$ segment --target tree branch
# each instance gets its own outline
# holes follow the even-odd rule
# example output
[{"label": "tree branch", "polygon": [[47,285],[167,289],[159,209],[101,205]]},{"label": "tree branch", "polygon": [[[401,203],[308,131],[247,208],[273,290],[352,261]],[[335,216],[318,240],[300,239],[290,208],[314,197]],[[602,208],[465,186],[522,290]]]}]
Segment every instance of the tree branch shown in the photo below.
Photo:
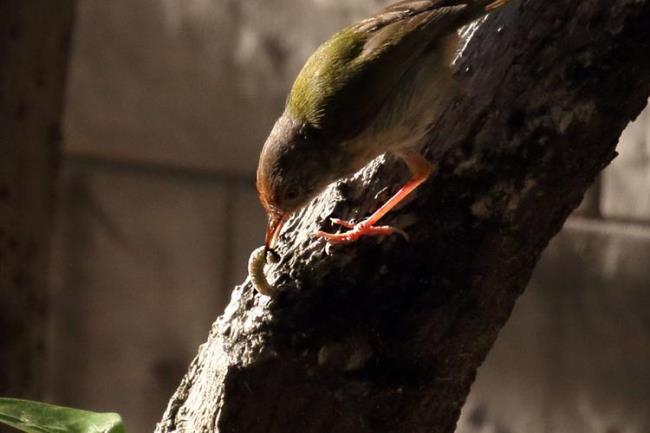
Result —
[{"label": "tree branch", "polygon": [[406,170],[391,158],[380,158],[352,179],[337,183],[286,224],[278,250],[283,258],[268,271],[279,294],[272,299],[256,294],[249,283],[236,287],[226,313],[218,319],[170,404],[156,432],[452,432],[476,372],[524,288],[543,249],[560,228],[601,169],[615,156],[615,145],[624,126],[642,110],[650,90],[650,0],[630,0],[515,0],[502,11],[489,17],[475,32],[455,66],[464,95],[440,117],[424,153],[439,164],[438,173],[417,192],[417,198],[384,221],[405,228],[412,239],[408,242],[397,236],[330,248],[308,236],[331,217],[360,218],[372,210],[405,179]]}]

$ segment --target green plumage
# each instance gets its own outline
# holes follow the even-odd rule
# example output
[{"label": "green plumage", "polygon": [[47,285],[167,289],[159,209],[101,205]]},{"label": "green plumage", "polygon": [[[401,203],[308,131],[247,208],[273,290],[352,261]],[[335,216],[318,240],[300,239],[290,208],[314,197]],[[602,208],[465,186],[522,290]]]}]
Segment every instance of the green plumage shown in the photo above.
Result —
[{"label": "green plumage", "polygon": [[308,60],[297,77],[287,101],[287,112],[297,120],[327,133],[334,131],[342,135],[363,128],[367,122],[380,108],[408,71],[422,61],[441,61],[443,48],[439,45],[443,37],[452,33],[461,25],[483,12],[481,8],[467,1],[405,1],[390,6],[374,16],[340,31],[320,46]]},{"label": "green plumage", "polygon": [[289,110],[296,118],[315,126],[321,126],[331,109],[342,102],[339,95],[342,90],[352,85],[362,73],[363,63],[359,58],[364,46],[365,39],[361,33],[355,31],[350,28],[346,28],[321,45],[308,60],[294,83],[287,105]]}]

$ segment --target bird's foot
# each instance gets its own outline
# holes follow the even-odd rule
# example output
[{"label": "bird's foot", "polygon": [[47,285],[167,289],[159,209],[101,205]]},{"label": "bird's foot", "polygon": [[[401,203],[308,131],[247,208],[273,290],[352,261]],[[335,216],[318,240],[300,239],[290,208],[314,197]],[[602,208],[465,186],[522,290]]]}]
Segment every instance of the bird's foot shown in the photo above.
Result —
[{"label": "bird's foot", "polygon": [[336,218],[331,218],[331,223],[350,229],[349,231],[342,233],[330,233],[319,231],[312,233],[314,237],[322,238],[332,244],[340,244],[353,242],[364,236],[386,236],[397,233],[401,235],[408,240],[408,234],[399,228],[388,226],[375,226],[365,220],[356,224],[348,221]]}]

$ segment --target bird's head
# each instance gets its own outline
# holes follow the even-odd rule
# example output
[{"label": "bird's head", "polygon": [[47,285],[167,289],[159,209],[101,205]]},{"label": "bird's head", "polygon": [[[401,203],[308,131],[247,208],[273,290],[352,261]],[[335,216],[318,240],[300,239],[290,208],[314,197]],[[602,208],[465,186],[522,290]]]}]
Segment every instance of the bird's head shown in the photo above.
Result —
[{"label": "bird's head", "polygon": [[308,131],[288,114],[286,113],[279,118],[266,141],[261,152],[257,173],[257,187],[260,200],[267,213],[268,223],[264,245],[269,249],[275,241],[284,222],[293,212],[302,208],[334,179],[331,174],[329,158],[319,138]]}]

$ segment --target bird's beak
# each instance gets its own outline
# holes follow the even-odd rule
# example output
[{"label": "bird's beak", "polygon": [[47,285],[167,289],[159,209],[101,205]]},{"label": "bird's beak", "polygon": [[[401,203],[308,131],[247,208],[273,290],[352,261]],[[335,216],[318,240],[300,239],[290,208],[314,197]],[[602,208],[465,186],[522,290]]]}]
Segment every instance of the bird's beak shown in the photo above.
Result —
[{"label": "bird's beak", "polygon": [[265,247],[266,251],[270,250],[276,241],[282,226],[287,218],[287,214],[271,214],[271,212],[268,216],[268,224],[265,239]]}]

